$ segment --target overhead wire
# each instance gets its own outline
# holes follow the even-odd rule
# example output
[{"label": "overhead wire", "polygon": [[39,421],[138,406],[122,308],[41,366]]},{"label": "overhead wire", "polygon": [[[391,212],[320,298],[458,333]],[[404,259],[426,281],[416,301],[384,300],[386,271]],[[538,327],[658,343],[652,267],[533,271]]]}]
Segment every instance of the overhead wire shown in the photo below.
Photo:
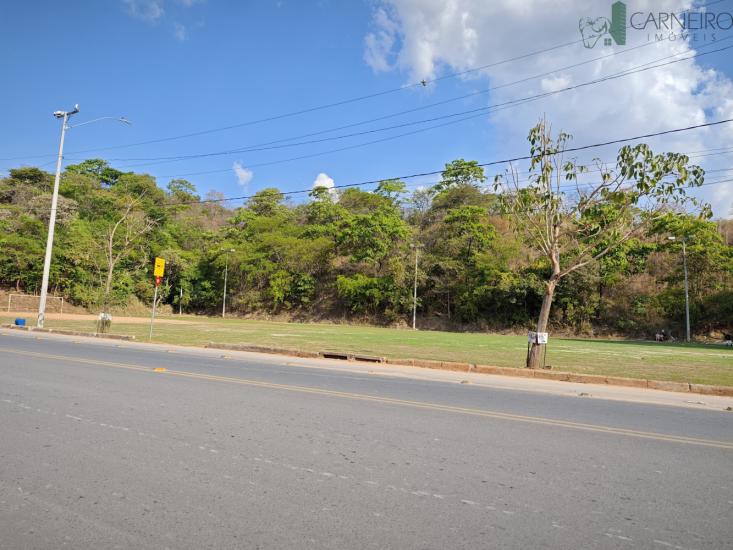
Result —
[{"label": "overhead wire", "polygon": [[[139,167],[193,159],[263,151],[307,145],[356,137],[448,119],[464,115],[470,115],[449,122],[455,124],[476,118],[497,110],[523,104],[588,86],[627,76],[731,49],[733,45],[714,50],[695,54],[656,65],[650,64],[681,55],[687,52],[682,52],[668,56],[599,78],[558,89],[511,100],[501,103],[420,120],[347,134],[294,143],[258,147],[257,145],[243,148],[171,157],[149,157],[145,160],[160,161],[125,165],[123,167]],[[269,165],[273,163],[288,162],[358,147],[362,147],[383,141],[391,140],[442,127],[448,124],[439,124],[413,132],[402,133],[382,139],[370,141],[342,148],[320,152],[313,154],[264,163],[247,165],[251,167]],[[203,172],[197,172],[163,177],[175,177],[189,175],[198,175]],[[209,171],[203,173],[229,172],[231,168]],[[721,40],[731,40],[733,36]],[[144,159],[124,159],[128,160],[142,160]]]},{"label": "overhead wire", "polygon": [[[522,60],[583,42],[582,38],[516,56],[429,79],[425,79],[401,86],[315,106],[234,124],[171,136],[125,144],[74,151],[69,154],[78,154],[96,151],[105,151],[159,143],[189,138],[282,119],[314,112],[391,94],[414,88],[424,87],[428,84],[459,77],[504,64]],[[689,11],[703,9],[722,2],[726,0],[714,0],[703,5],[693,6],[680,12],[679,15]],[[17,160],[48,157],[53,154],[42,154],[0,158],[0,160]]]},{"label": "overhead wire", "polygon": [[[533,101],[571,89],[583,87],[603,82],[631,74],[632,70],[623,72],[558,90],[510,101],[505,103],[464,112],[458,114],[473,113],[469,116],[420,129],[387,137],[329,150],[287,158],[253,164],[248,163],[246,167],[251,168],[285,163],[303,159],[316,157],[347,150],[359,148],[378,143],[388,141],[463,122],[475,118],[483,116],[491,109],[496,110],[507,108],[516,104]],[[230,172],[231,168],[210,170],[181,173],[159,176],[163,178],[178,178],[188,176],[212,174]],[[644,67],[633,72],[641,72],[674,63],[685,61],[691,58],[706,55],[733,48],[732,45],[720,49],[695,55],[653,66]],[[443,116],[431,120],[447,118]]]},{"label": "overhead wire", "polygon": [[[548,71],[462,95],[421,106],[388,114],[348,124],[290,137],[235,148],[218,152],[189,155],[182,155],[147,157],[131,157],[109,158],[108,161],[176,160],[222,154],[245,152],[252,150],[262,150],[257,148],[324,134],[372,123],[423,110],[473,97],[536,79],[619,55],[629,53],[640,48],[648,47],[660,42],[648,42],[637,46],[614,51],[608,54],[573,64],[555,68]],[[683,51],[670,56],[666,56],[655,61],[666,59],[687,53]],[[654,61],[637,66],[642,67],[654,62]],[[341,137],[352,137],[358,133]],[[713,43],[701,46],[708,47]]]},{"label": "overhead wire", "polygon": [[[683,132],[725,124],[733,122],[733,118],[727,119],[645,134],[640,135],[573,147],[563,149],[562,153],[575,152],[633,141]],[[443,170],[430,171],[396,176],[384,177],[355,183],[334,185],[331,189],[337,189],[363,186],[377,184],[383,181],[392,179],[403,180],[442,174]],[[217,199],[208,199],[170,204],[171,206],[191,204],[225,202],[237,200],[251,199],[255,195],[244,195],[235,197],[228,197]],[[498,160],[494,160],[477,164],[477,166],[483,167],[507,164],[531,159],[533,155],[520,155],[514,157]],[[313,188],[291,191],[278,191],[283,196],[313,192]]]}]

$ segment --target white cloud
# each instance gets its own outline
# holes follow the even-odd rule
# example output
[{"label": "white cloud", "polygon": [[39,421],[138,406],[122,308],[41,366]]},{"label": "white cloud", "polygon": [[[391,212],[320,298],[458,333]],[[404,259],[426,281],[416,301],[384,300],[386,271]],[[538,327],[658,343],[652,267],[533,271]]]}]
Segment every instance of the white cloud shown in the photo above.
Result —
[{"label": "white cloud", "polygon": [[541,79],[540,85],[543,92],[552,92],[560,90],[570,86],[571,82],[570,78],[566,76],[557,75]]},{"label": "white cloud", "polygon": [[[551,91],[629,69],[678,53],[692,54],[697,47],[701,53],[724,45],[701,48],[704,44],[668,40],[635,48],[648,42],[647,32],[628,29],[626,46],[603,46],[603,39],[592,49],[583,48],[578,24],[579,18],[610,16],[610,0],[570,0],[560,3],[553,0],[377,0],[371,32],[365,36],[365,61],[376,71],[395,69],[406,73],[409,83],[492,63],[578,40],[574,44],[515,61],[495,65],[463,78],[487,78],[491,88],[605,56],[596,61],[495,90],[486,99],[487,104],[501,103],[534,94]],[[571,132],[577,145],[654,132],[733,117],[733,83],[726,75],[690,60],[565,92],[497,111],[485,117],[500,140],[485,144],[485,160],[527,151],[526,133],[544,113],[555,129]],[[684,152],[725,146],[733,141],[733,124],[670,135],[648,141],[655,150]],[[727,215],[733,200],[733,183],[707,186],[694,193],[712,203],[716,215]],[[632,11],[678,12],[690,7],[690,0],[637,0]],[[733,166],[733,155],[694,159],[707,169]],[[615,147],[591,151],[581,162],[596,156],[611,160],[615,157]],[[733,37],[732,31],[718,31],[717,39]],[[720,59],[721,54],[707,58],[706,66]],[[710,180],[720,177],[711,173]],[[732,11],[724,7],[717,11]]]},{"label": "white cloud", "polygon": [[376,9],[373,17],[375,30],[367,34],[365,37],[364,61],[376,72],[383,72],[391,69],[392,65],[389,59],[396,42],[399,28],[395,21],[389,16],[383,6]]},{"label": "white cloud", "polygon": [[335,183],[333,179],[325,173],[321,172],[317,176],[312,185],[312,190],[320,187],[327,189],[332,196],[334,195],[336,191],[334,187]]},{"label": "white cloud", "polygon": [[312,188],[314,189],[318,187],[323,187],[329,189],[333,189],[335,184],[333,179],[325,173],[321,172],[317,176],[313,183]]},{"label": "white cloud", "polygon": [[252,171],[244,167],[239,161],[234,161],[232,168],[237,178],[238,182],[241,186],[245,186],[250,183],[253,178],[254,174]]},{"label": "white cloud", "polygon": [[180,41],[185,41],[187,37],[187,31],[186,26],[178,22],[174,22],[174,36]]},{"label": "white cloud", "polygon": [[123,0],[128,13],[132,16],[147,22],[153,23],[159,20],[164,15],[163,0]]}]

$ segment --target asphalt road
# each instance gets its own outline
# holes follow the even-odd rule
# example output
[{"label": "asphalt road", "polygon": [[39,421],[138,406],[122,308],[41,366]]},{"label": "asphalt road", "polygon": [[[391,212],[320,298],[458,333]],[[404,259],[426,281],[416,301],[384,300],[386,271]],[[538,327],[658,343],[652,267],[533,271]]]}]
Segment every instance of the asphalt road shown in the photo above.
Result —
[{"label": "asphalt road", "polygon": [[210,352],[94,342],[3,331],[0,335],[0,548],[194,548],[398,548],[716,549],[733,548],[733,413],[565,396],[359,372],[293,364],[286,359]]}]

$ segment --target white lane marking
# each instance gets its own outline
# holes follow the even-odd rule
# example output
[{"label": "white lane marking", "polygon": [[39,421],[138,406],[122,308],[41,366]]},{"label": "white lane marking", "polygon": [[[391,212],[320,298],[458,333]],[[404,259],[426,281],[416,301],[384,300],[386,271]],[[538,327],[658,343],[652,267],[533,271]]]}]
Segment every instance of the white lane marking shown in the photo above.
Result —
[{"label": "white lane marking", "polygon": [[[239,455],[245,459],[260,463],[264,462],[275,467],[282,467],[292,471],[301,471],[329,478],[335,478],[346,481],[350,480],[355,483],[377,487],[381,485],[378,481],[370,480],[360,480],[352,476],[337,474],[330,472],[316,472],[313,468],[298,466],[288,463],[279,463],[273,460],[255,456],[249,457]],[[101,428],[130,432],[130,428],[96,421],[76,415],[64,414],[64,417],[74,421],[97,426]],[[432,494],[423,490],[414,490],[403,487],[399,487],[389,484],[382,487],[390,490],[412,495],[418,497],[432,496],[434,499],[447,501],[447,496],[436,493]],[[221,451],[202,445],[198,445],[199,450],[217,454]],[[132,433],[146,437],[156,438],[156,436],[145,432],[132,430]],[[26,406],[20,408],[48,414],[57,414],[54,412],[44,411]],[[477,506],[478,502],[462,498],[461,503],[466,505]],[[486,505],[485,510],[495,511],[496,507]],[[14,400],[2,399],[4,403],[15,404]],[[514,512],[504,510],[504,514],[513,514]],[[192,446],[187,442],[179,442],[186,446]],[[19,403],[15,405],[19,407],[24,404]]]},{"label": "white lane marking", "polygon": [[[95,425],[104,428],[117,430],[127,432],[131,432],[130,428],[123,426],[118,426],[101,422],[97,422],[93,420],[79,416],[68,414],[64,414],[64,417],[77,422],[82,422],[91,425]],[[57,416],[57,412],[29,406],[24,403],[7,399],[0,400],[5,403],[13,404],[17,407],[24,410],[33,411],[37,413],[54,416]],[[155,437],[155,436],[138,431],[136,432],[132,432],[140,436],[147,437]]]},{"label": "white lane marking", "polygon": [[633,542],[633,539],[622,535],[618,535],[611,533],[605,533],[605,537],[606,536],[610,538],[613,538],[625,541],[632,542]]},{"label": "white lane marking", "polygon": [[655,539],[652,541],[656,544],[677,550],[691,550],[691,549],[673,544],[665,541]]}]

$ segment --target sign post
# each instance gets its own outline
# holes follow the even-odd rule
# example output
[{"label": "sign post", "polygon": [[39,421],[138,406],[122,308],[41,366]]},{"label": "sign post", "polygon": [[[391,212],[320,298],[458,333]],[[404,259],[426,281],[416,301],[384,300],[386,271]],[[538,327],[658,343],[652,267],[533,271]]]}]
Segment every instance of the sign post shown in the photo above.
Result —
[{"label": "sign post", "polygon": [[157,302],[158,292],[158,288],[160,284],[162,278],[164,274],[165,264],[165,259],[157,257],[155,259],[154,271],[155,281],[154,299],[153,301],[151,318],[149,334],[149,340],[152,340],[153,328],[153,324],[155,317]]}]

